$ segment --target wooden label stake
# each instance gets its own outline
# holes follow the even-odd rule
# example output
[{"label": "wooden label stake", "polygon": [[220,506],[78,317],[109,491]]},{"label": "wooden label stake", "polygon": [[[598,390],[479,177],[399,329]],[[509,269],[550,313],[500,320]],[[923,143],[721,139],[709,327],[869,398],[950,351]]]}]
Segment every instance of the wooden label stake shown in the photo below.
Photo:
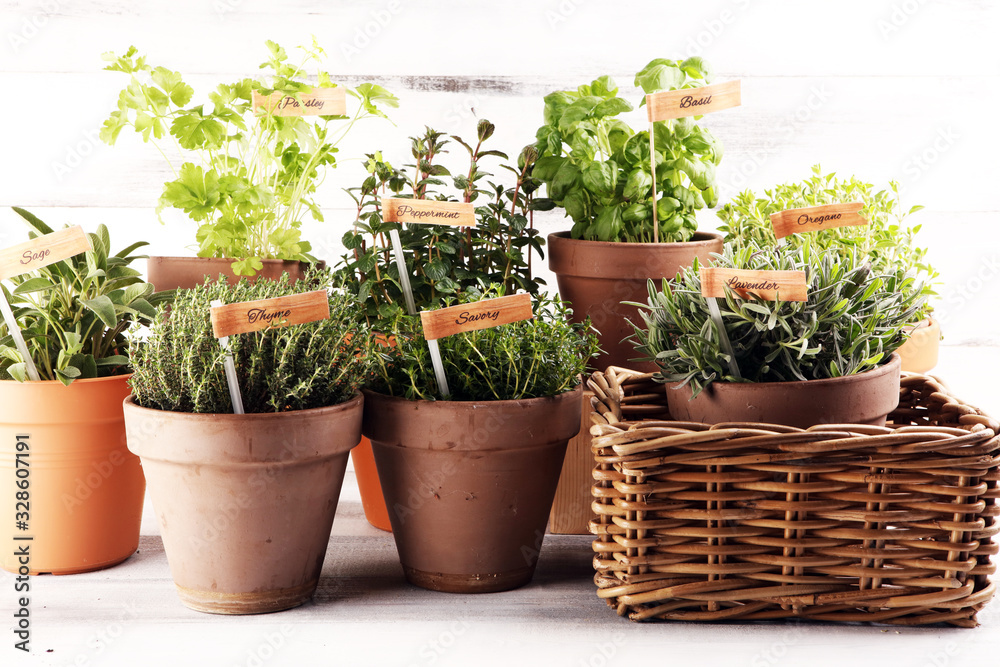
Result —
[{"label": "wooden label stake", "polygon": [[420,313],[425,339],[434,340],[459,333],[489,328],[532,318],[531,297],[525,293],[478,301]]},{"label": "wooden label stake", "polygon": [[[27,242],[0,251],[0,280],[12,277],[56,263],[92,249],[88,237],[80,226],[74,226],[35,238]],[[10,306],[0,290],[0,310],[16,348],[24,361],[26,375],[30,381],[40,381],[40,377],[28,350],[22,334]]]},{"label": "wooden label stake", "polygon": [[727,286],[744,299],[752,296],[769,301],[804,301],[808,299],[805,271],[772,271],[737,269],[710,267],[701,267],[700,272],[702,287],[702,294],[707,297],[725,297]]},{"label": "wooden label stake", "polygon": [[741,83],[739,79],[696,88],[683,89],[647,94],[646,100],[648,119],[652,122],[689,116],[705,114],[741,105]]},{"label": "wooden label stake", "polygon": [[415,199],[391,198],[382,198],[382,215],[385,222],[432,224],[466,227],[476,227],[474,206],[472,203],[450,202]]},{"label": "wooden label stake", "polygon": [[75,226],[35,238],[29,241],[0,251],[0,279],[5,279],[59,262],[92,249],[89,240],[81,227]]},{"label": "wooden label stake", "polygon": [[318,290],[305,293],[275,298],[215,306],[210,309],[214,337],[221,338],[236,334],[252,332],[272,327],[281,327],[315,321],[329,318],[329,298],[326,290]]},{"label": "wooden label stake", "polygon": [[865,205],[861,202],[850,202],[818,206],[790,209],[776,213],[770,215],[776,239],[781,239],[792,234],[849,226],[861,226],[869,223],[859,212]]},{"label": "wooden label stake", "polygon": [[275,116],[319,116],[346,115],[346,95],[344,87],[338,87],[331,88],[314,88],[311,92],[298,94],[298,101],[294,96],[286,95],[276,92],[266,96],[252,90],[252,107],[256,109],[261,108]]}]

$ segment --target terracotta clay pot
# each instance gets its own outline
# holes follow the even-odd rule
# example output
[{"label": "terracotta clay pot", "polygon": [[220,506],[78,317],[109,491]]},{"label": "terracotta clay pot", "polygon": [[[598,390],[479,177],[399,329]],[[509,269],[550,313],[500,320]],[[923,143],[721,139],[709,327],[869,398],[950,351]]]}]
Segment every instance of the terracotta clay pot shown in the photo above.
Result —
[{"label": "terracotta clay pot", "polygon": [[572,303],[575,321],[580,322],[589,316],[599,333],[603,354],[590,363],[600,370],[612,365],[650,372],[657,370],[654,364],[630,361],[640,356],[630,342],[622,342],[635,332],[627,320],[642,324],[641,318],[636,307],[622,305],[623,301],[645,303],[648,298],[647,280],[652,279],[658,283],[663,278],[673,279],[682,268],[691,266],[695,257],[703,264],[709,261],[711,253],[721,253],[723,248],[722,236],[712,233],[696,233],[691,241],[682,243],[629,243],[576,240],[571,238],[568,231],[548,235],[549,268],[556,274],[560,298]]},{"label": "terracotta clay pot", "polygon": [[920,322],[910,331],[908,340],[897,350],[902,360],[902,371],[918,373],[926,373],[935,367],[938,361],[941,334],[940,325],[936,319],[928,319]]},{"label": "terracotta clay pot", "polygon": [[191,608],[208,613],[231,614],[265,613],[295,607],[309,600],[315,591],[324,560],[350,449],[359,442],[363,401],[361,394],[343,404],[316,409],[264,414],[191,414],[138,407],[130,396],[124,403],[129,448],[142,458],[170,569],[182,603]]},{"label": "terracotta clay pot", "polygon": [[[30,574],[71,574],[101,569],[122,562],[137,551],[145,487],[140,461],[126,447],[122,401],[129,393],[127,375],[76,381],[67,387],[57,381],[28,382],[0,381],[0,508],[11,525],[0,533],[0,566],[15,573],[24,565]],[[30,555],[25,563],[14,553],[26,546]],[[24,519],[28,529],[15,531],[15,519]],[[17,493],[26,493],[24,505],[18,506]],[[16,484],[23,479],[28,481],[26,490]],[[16,461],[17,453],[22,454],[20,467]],[[30,541],[13,539],[17,537],[32,537]]]},{"label": "terracotta clay pot", "polygon": [[432,590],[459,593],[484,593],[513,589],[530,582],[534,572],[568,440],[580,430],[581,387],[554,397],[493,402],[413,401],[366,391],[365,433],[371,440],[396,544],[406,578],[415,585]]},{"label": "terracotta clay pot", "polygon": [[[231,266],[234,260],[219,258],[150,256],[147,261],[147,270],[148,282],[152,283],[157,291],[176,289],[189,289],[204,283],[206,277],[216,281],[219,276],[225,276],[231,285],[241,278],[233,273]],[[277,280],[284,273],[288,273],[291,283],[302,279],[306,270],[311,266],[308,262],[264,259],[262,268],[252,277],[247,277],[252,283],[259,279]],[[319,267],[325,266],[325,262],[320,262],[315,265]]]},{"label": "terracotta clay pot", "polygon": [[837,378],[803,381],[756,383],[736,383],[714,382],[693,399],[690,385],[675,390],[673,382],[665,384],[670,415],[674,420],[715,424],[725,422],[758,422],[806,428],[819,424],[862,424],[883,426],[889,413],[898,406],[900,383],[900,356],[894,353],[888,363],[863,373]]}]

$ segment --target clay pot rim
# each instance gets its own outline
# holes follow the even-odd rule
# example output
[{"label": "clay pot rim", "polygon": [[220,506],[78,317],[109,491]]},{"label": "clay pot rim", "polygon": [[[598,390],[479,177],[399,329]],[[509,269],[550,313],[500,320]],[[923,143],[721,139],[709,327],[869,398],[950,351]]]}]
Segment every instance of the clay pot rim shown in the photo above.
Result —
[{"label": "clay pot rim", "polygon": [[[169,260],[177,262],[202,262],[206,261],[227,262],[231,263],[236,261],[240,261],[246,258],[210,257],[188,256],[171,256],[149,255],[146,260]],[[272,264],[276,263],[287,264],[312,264],[318,266],[326,266],[326,260],[318,260],[315,262],[310,262],[306,260],[299,260],[266,258],[260,260],[266,264]]]},{"label": "clay pot rim", "polygon": [[279,412],[237,414],[231,413],[195,413],[140,407],[134,400],[134,394],[130,394],[123,401],[123,408],[133,411],[170,415],[180,419],[191,421],[206,421],[215,422],[228,420],[235,421],[255,421],[264,422],[292,418],[323,417],[352,409],[364,404],[364,397],[361,391],[357,391],[350,399],[336,405],[300,410],[294,410]]},{"label": "clay pot rim", "polygon": [[938,321],[933,316],[929,316],[922,319],[916,323],[905,328],[909,331],[913,332],[932,327]]},{"label": "clay pot rim", "polygon": [[576,393],[582,393],[583,385],[582,382],[574,388],[554,395],[524,399],[487,400],[467,401],[445,400],[409,399],[405,397],[388,395],[366,388],[362,388],[361,392],[366,395],[370,394],[380,400],[396,403],[406,403],[416,405],[438,405],[453,406],[457,408],[476,409],[482,407],[515,407],[523,405],[527,407],[545,402],[564,398]]},{"label": "clay pot rim", "polygon": [[570,243],[587,244],[595,248],[605,247],[610,249],[615,248],[632,252],[638,248],[660,249],[669,248],[713,245],[716,240],[725,240],[722,235],[713,231],[696,231],[690,241],[676,242],[652,243],[616,241],[598,241],[583,239],[572,239],[570,231],[551,232],[548,236],[550,245],[553,238]]},{"label": "clay pot rim", "polygon": [[127,381],[134,374],[131,372],[127,373],[97,378],[86,378],[74,380],[69,387],[64,386],[60,380],[49,380],[21,382],[12,379],[8,380],[0,380],[0,386],[17,385],[23,387],[31,386],[38,387],[43,387],[62,386],[68,389],[76,385],[88,385],[124,379]]},{"label": "clay pot rim", "polygon": [[[757,382],[749,383],[714,381],[703,391],[710,391],[716,386],[723,391],[733,391],[748,390],[752,387],[780,386],[786,388],[792,385],[800,385],[806,383],[813,387],[820,387],[838,384],[851,384],[890,374],[894,372],[900,372],[901,358],[898,352],[893,352],[888,362],[863,372],[834,378],[826,378],[807,380],[797,380],[773,382]],[[667,389],[675,389],[675,385],[665,384]]]}]

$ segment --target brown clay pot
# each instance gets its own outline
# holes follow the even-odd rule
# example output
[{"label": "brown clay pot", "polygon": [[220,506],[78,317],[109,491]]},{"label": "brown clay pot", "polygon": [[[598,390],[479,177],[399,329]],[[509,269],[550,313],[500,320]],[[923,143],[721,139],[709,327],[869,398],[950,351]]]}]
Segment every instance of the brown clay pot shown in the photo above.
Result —
[{"label": "brown clay pot", "polygon": [[646,303],[648,297],[647,280],[652,279],[658,283],[663,278],[673,279],[682,268],[691,266],[696,256],[703,265],[710,260],[710,253],[722,253],[723,241],[719,234],[698,232],[691,241],[682,243],[636,243],[604,242],[572,239],[568,231],[548,235],[549,268],[556,274],[560,298],[572,303],[575,321],[580,322],[589,316],[599,333],[603,354],[591,363],[599,370],[614,365],[650,372],[656,371],[655,364],[630,361],[640,356],[630,342],[622,342],[635,332],[627,320],[642,324],[637,307],[621,305],[623,301]]},{"label": "brown clay pot", "polygon": [[819,424],[862,424],[884,426],[887,415],[898,406],[900,383],[900,356],[894,353],[888,363],[863,373],[837,378],[803,381],[756,383],[736,383],[714,382],[694,399],[689,385],[676,390],[671,382],[666,384],[667,399],[670,415],[674,420],[715,424],[725,422],[758,422],[806,428]]},{"label": "brown clay pot", "polygon": [[[147,270],[148,282],[152,283],[157,291],[176,289],[189,289],[204,283],[206,277],[216,281],[221,276],[225,276],[230,284],[237,282],[241,277],[234,274],[231,266],[234,260],[219,258],[150,256],[147,261]],[[247,280],[254,282],[259,279],[277,280],[284,273],[288,273],[291,283],[302,279],[310,264],[306,262],[269,259],[265,259],[261,270]],[[325,266],[325,262],[319,262],[316,266]]]},{"label": "brown clay pot", "polygon": [[553,397],[492,402],[414,401],[367,392],[363,432],[370,437],[399,555],[407,579],[415,585],[432,590],[459,593],[482,593],[509,590],[530,582],[534,572],[568,440],[580,430],[582,387]]},{"label": "brown clay pot", "polygon": [[350,449],[359,442],[364,397],[358,395],[344,404],[316,409],[264,414],[192,414],[137,407],[130,396],[124,406],[129,449],[141,457],[173,579],[183,604],[198,611],[223,614],[265,613],[295,607],[311,599],[322,568]]},{"label": "brown clay pot", "polygon": [[[128,559],[138,547],[145,483],[139,460],[126,447],[122,401],[129,393],[126,375],[103,378],[77,380],[67,387],[57,381],[26,382],[0,381],[0,508],[10,524],[0,535],[0,567],[19,574],[71,574],[103,569]],[[15,519],[25,519],[26,531],[15,530]],[[16,554],[25,546],[30,555],[23,560]],[[15,539],[30,535],[31,541]],[[21,453],[21,466],[16,462]]]},{"label": "brown clay pot", "polygon": [[931,318],[920,322],[909,332],[909,339],[897,350],[902,360],[902,370],[907,372],[926,373],[935,367],[938,361],[941,333],[940,326],[937,320]]}]

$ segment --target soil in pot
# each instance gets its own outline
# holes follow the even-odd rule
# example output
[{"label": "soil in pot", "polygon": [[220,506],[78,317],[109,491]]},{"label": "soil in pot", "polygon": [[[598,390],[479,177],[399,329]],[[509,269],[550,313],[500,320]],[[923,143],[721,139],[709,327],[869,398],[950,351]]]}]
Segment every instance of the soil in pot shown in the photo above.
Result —
[{"label": "soil in pot", "polygon": [[532,580],[568,440],[580,430],[582,388],[553,397],[495,402],[413,401],[366,392],[365,434],[370,437],[399,555],[407,579],[415,585],[432,590],[457,593],[484,593],[514,589]]},{"label": "soil in pot", "polygon": [[900,356],[894,353],[888,363],[863,373],[837,378],[803,381],[760,383],[736,383],[714,382],[693,399],[690,385],[675,390],[676,383],[667,383],[665,387],[670,414],[674,420],[714,424],[725,422],[758,422],[806,428],[819,424],[863,424],[883,426],[889,413],[897,407],[899,400],[900,376]]},{"label": "soil in pot", "polygon": [[927,319],[917,324],[911,331],[908,340],[897,350],[902,360],[902,370],[907,372],[922,373],[927,373],[937,365],[938,361],[941,334],[940,325],[936,319]]},{"label": "soil in pot", "polygon": [[363,399],[360,395],[336,406],[289,412],[245,415],[181,413],[140,408],[129,398],[124,405],[129,447],[142,458],[169,565],[182,603],[195,610],[223,614],[247,614],[272,612],[297,606],[309,600],[315,591],[324,560],[350,449],[359,442]]},{"label": "soil in pot", "polygon": [[549,268],[556,274],[560,298],[572,303],[575,321],[582,321],[589,316],[599,333],[603,354],[591,363],[598,370],[614,365],[650,372],[656,371],[655,364],[630,361],[639,357],[631,343],[625,340],[634,333],[628,320],[642,324],[637,308],[623,305],[627,301],[646,303],[648,296],[647,282],[649,278],[657,282],[664,278],[672,279],[682,268],[691,266],[696,257],[703,264],[709,261],[711,253],[722,253],[723,239],[719,234],[698,232],[690,242],[656,244],[603,242],[572,239],[568,231],[548,235]]},{"label": "soil in pot", "polygon": [[[126,375],[106,378],[77,380],[67,387],[56,381],[28,382],[0,381],[0,506],[14,529],[16,520],[24,520],[23,529],[4,531],[0,563],[5,570],[18,573],[23,566],[29,573],[71,574],[101,569],[124,561],[137,550],[146,482],[138,459],[126,447],[122,401],[129,393]],[[25,564],[16,553],[26,546],[30,554]],[[26,479],[26,489],[16,485]],[[15,537],[32,537],[28,542]]]},{"label": "soil in pot", "polygon": [[[230,284],[238,282],[241,277],[234,274],[232,270],[233,259],[215,258],[152,256],[147,261],[148,282],[152,283],[158,291],[177,289],[189,289],[204,283],[206,277],[214,281],[224,275]],[[248,279],[253,282],[259,279],[276,280],[284,273],[288,273],[290,282],[294,283],[303,278],[306,270],[311,266],[308,262],[284,260],[265,259],[261,270]],[[325,266],[325,262],[319,262],[317,266]]]}]

